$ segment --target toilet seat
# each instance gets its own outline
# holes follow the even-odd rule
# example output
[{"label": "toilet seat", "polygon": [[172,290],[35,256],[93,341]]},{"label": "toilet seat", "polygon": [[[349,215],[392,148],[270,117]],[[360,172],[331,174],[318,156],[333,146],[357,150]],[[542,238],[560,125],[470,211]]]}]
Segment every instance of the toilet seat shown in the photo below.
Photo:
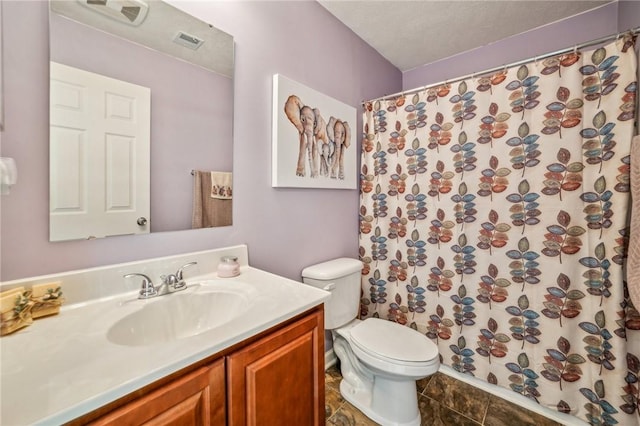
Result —
[{"label": "toilet seat", "polygon": [[438,357],[438,347],[424,335],[408,327],[389,321],[377,318],[368,318],[351,328],[350,333],[352,342],[362,350],[378,357],[402,364],[407,363],[426,362]]},{"label": "toilet seat", "polygon": [[425,336],[407,327],[385,320],[374,318],[370,318],[360,322],[349,330],[351,345],[353,351],[359,359],[369,366],[388,373],[415,376],[433,374],[439,368],[439,355],[437,346]]}]

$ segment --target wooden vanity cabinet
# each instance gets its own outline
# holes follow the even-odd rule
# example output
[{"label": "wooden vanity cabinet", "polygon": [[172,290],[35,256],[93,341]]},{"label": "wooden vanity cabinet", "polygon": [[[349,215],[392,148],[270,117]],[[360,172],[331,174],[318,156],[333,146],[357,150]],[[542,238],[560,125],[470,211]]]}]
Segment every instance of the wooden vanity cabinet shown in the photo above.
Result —
[{"label": "wooden vanity cabinet", "polygon": [[322,312],[310,315],[261,339],[254,343],[233,353],[227,357],[227,385],[228,425],[234,425],[321,425],[325,425],[324,388],[324,330]]},{"label": "wooden vanity cabinet", "polygon": [[225,372],[224,359],[220,359],[209,366],[202,367],[179,378],[158,389],[119,408],[89,424],[94,425],[183,425],[225,425]]},{"label": "wooden vanity cabinet", "polygon": [[324,337],[323,306],[321,305],[297,317],[283,323],[179,372],[69,423],[71,425],[186,425],[237,426],[252,425],[261,426],[274,425],[319,426],[325,424],[324,390]]}]

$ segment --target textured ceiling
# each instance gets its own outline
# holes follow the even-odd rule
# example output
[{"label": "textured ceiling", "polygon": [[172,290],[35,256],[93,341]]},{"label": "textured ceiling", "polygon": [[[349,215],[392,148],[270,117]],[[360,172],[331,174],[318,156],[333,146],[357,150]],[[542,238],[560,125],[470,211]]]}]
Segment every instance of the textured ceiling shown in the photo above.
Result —
[{"label": "textured ceiling", "polygon": [[318,0],[318,2],[399,69],[404,71],[470,50],[588,10],[596,8],[616,0],[585,1],[579,0],[500,0],[459,0],[455,1],[435,0]]}]

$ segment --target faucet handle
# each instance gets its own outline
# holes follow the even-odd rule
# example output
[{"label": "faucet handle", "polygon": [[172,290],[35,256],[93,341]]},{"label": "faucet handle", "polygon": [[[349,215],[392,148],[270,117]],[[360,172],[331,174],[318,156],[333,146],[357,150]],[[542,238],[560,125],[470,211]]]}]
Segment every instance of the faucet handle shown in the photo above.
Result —
[{"label": "faucet handle", "polygon": [[139,294],[139,298],[142,299],[153,297],[157,295],[157,291],[153,284],[151,279],[147,275],[139,273],[131,273],[123,276],[125,278],[129,278],[139,276],[143,278],[142,282],[142,286]]},{"label": "faucet handle", "polygon": [[182,290],[182,289],[187,287],[187,283],[185,283],[183,278],[182,277],[182,271],[184,268],[188,268],[190,266],[196,265],[199,263],[197,262],[188,262],[190,263],[186,263],[179,268],[175,275],[176,282],[173,285],[174,290]]},{"label": "faucet handle", "polygon": [[178,280],[181,281],[183,280],[183,269],[188,268],[186,267],[197,265],[197,262],[190,262],[186,264],[185,264],[177,270],[176,274],[175,275]]}]

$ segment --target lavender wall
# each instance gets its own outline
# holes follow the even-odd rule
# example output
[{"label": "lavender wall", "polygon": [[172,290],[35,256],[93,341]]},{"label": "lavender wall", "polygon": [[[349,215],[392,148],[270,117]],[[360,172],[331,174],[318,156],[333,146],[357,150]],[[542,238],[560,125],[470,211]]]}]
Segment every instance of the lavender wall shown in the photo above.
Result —
[{"label": "lavender wall", "polygon": [[476,49],[472,50],[404,72],[403,77],[403,90],[407,90],[452,79],[534,57],[572,46],[584,42],[600,38],[618,32],[618,3],[613,2],[590,11],[525,32]]},{"label": "lavender wall", "polygon": [[[114,237],[100,240],[48,243],[48,14],[46,2],[3,1],[5,131],[1,135],[3,156],[14,157],[18,163],[20,178],[10,195],[1,197],[0,279],[5,280],[244,243],[248,244],[251,264],[297,280],[303,266],[338,256],[357,256],[358,193],[350,190],[271,189],[271,76],[279,73],[360,109],[360,101],[437,82],[534,56],[640,25],[640,3],[631,1],[622,1],[431,64],[401,73],[314,2],[193,2],[170,0],[174,5],[233,35],[236,43],[236,60],[234,126],[234,226],[214,229],[162,233],[132,237]],[[357,129],[362,128],[359,116]]]},{"label": "lavender wall", "polygon": [[150,88],[151,96],[151,232],[191,229],[191,215],[193,178],[190,173],[191,169],[226,171],[232,171],[233,83],[231,79],[161,53],[93,29],[53,13],[49,22],[50,46],[50,60],[92,72]]},{"label": "lavender wall", "polygon": [[640,26],[640,2],[636,0],[619,0],[618,21],[618,31],[622,32]]},{"label": "lavender wall", "polygon": [[[3,281],[37,275],[246,243],[252,265],[294,279],[299,279],[301,270],[307,265],[335,257],[358,255],[358,193],[354,190],[275,189],[271,187],[271,77],[279,73],[360,109],[360,101],[401,90],[401,73],[315,2],[203,2],[171,1],[177,6],[233,35],[236,45],[235,105],[234,110],[234,225],[230,227],[152,234],[143,236],[115,237],[90,241],[48,243],[48,5],[43,1],[2,1],[3,22],[5,130],[2,134],[2,156],[14,157],[18,163],[19,181],[10,194],[1,198],[0,276]],[[362,127],[359,116],[356,130]]]}]

